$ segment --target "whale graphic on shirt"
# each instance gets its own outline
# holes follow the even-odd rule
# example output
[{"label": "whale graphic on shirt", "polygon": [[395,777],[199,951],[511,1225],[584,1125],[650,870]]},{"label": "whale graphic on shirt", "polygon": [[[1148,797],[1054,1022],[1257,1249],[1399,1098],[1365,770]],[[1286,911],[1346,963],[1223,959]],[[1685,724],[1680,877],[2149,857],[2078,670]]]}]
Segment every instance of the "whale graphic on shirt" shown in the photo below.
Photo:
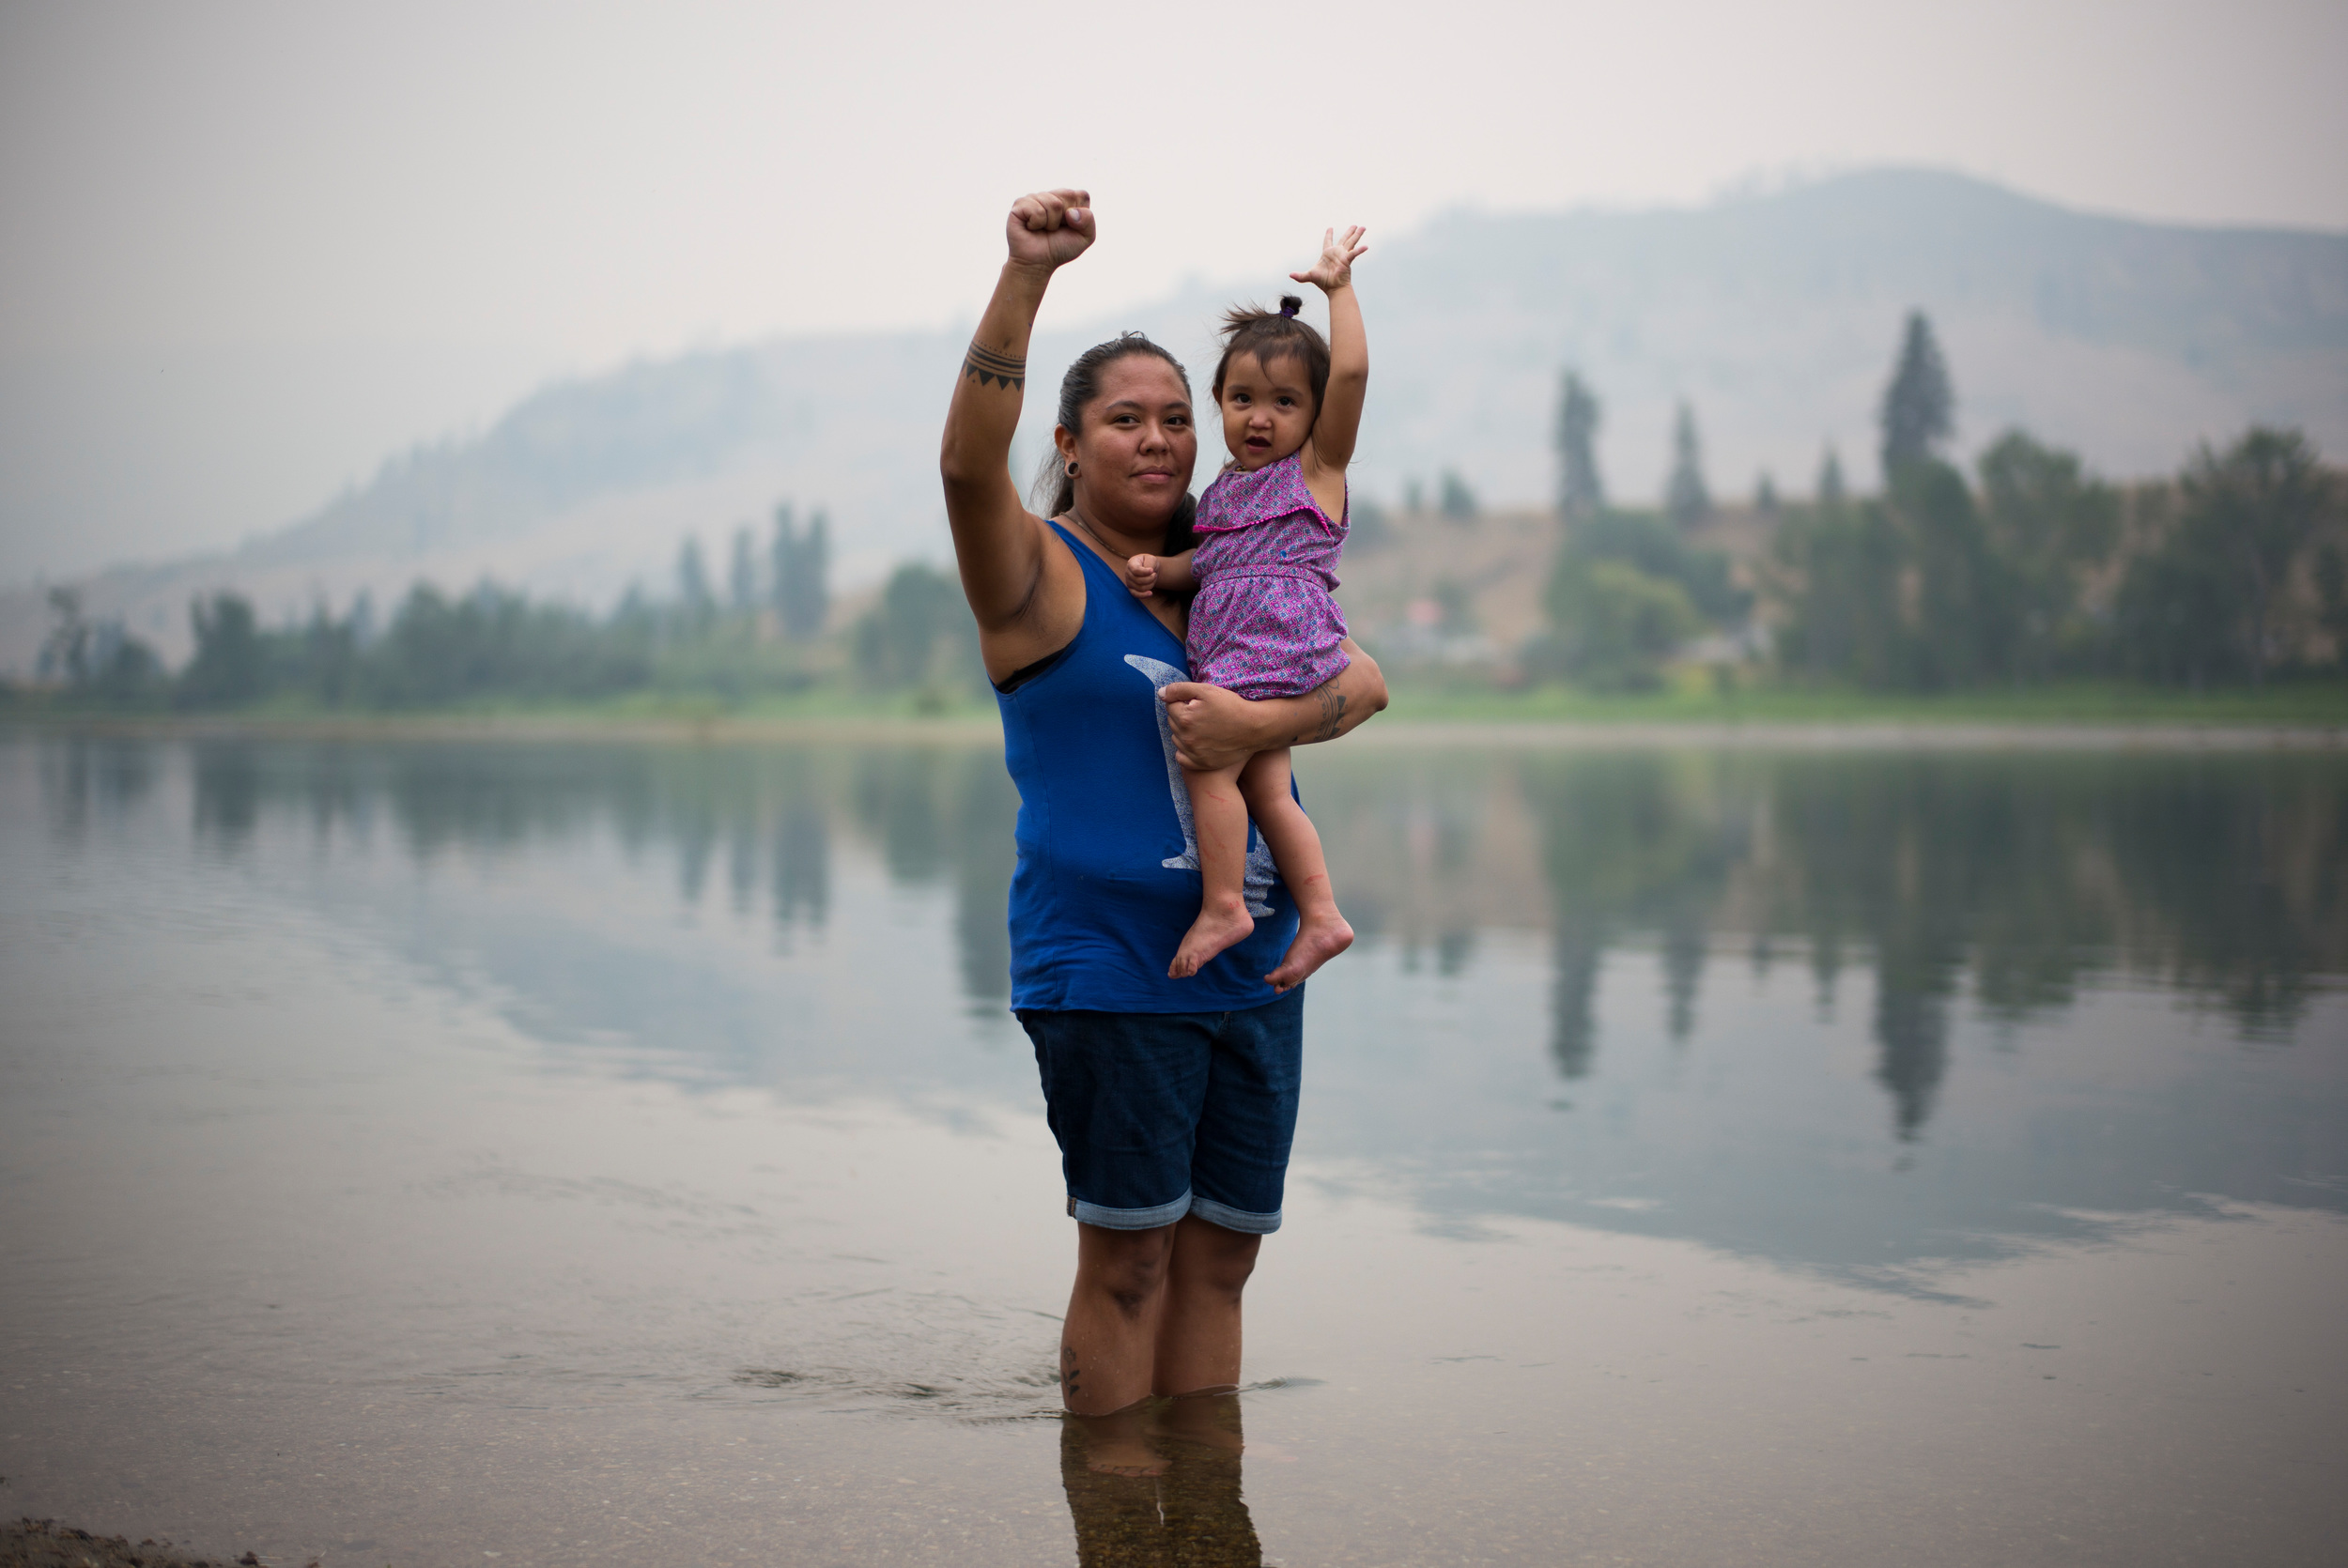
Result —
[{"label": "whale graphic on shirt", "polygon": [[[1155,704],[1172,799],[1184,839],[1183,854],[1161,861],[1165,869],[1193,870],[1199,869],[1192,803],[1179,763],[1168,711],[1163,701]],[[1251,822],[1243,889],[1248,913],[1258,919],[1272,915],[1268,898],[1276,872],[1269,848]],[[1183,671],[1162,661],[1142,655],[1127,654],[1123,661],[1151,682],[1154,693],[1174,683],[1190,679]]]}]

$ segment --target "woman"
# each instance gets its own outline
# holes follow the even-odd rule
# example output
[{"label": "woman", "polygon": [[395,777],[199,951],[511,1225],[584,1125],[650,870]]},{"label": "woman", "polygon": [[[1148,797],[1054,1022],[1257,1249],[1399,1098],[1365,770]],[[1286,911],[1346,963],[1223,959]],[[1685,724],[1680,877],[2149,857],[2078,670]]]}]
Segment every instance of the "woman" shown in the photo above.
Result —
[{"label": "woman", "polygon": [[[1120,568],[1135,553],[1167,553],[1186,543],[1197,438],[1186,376],[1166,350],[1133,333],[1089,350],[1068,371],[1055,433],[1060,494],[1051,521],[1027,511],[1008,472],[1032,326],[1052,272],[1083,254],[1096,235],[1087,193],[1063,189],[1020,197],[1006,224],[1010,253],[954,389],[940,460],[960,574],[1003,711],[1007,762],[1020,789],[1019,861],[1012,890],[1012,1004],[1033,1040],[1078,1232],[1078,1265],[1060,1348],[1064,1405],[1079,1416],[1116,1413],[1149,1398],[1230,1390],[1239,1383],[1242,1295],[1262,1236],[1275,1227],[1295,1112],[1303,986],[1277,997],[1264,978],[1295,931],[1295,911],[1264,862],[1248,877],[1258,930],[1188,980],[1167,979],[1165,966],[1196,912],[1199,889],[1181,766],[1213,769],[1267,747],[1332,740],[1386,705],[1376,664],[1349,643],[1350,668],[1308,697],[1252,702],[1185,680],[1182,607],[1127,593]],[[1152,1459],[1137,1449],[1108,1468],[1148,1470]]]}]

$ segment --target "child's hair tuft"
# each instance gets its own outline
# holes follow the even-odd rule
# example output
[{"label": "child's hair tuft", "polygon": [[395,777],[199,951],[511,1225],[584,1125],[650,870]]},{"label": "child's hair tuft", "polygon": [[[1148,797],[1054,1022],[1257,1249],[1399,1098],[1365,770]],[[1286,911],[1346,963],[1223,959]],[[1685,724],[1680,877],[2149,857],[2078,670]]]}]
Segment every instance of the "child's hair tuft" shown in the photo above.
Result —
[{"label": "child's hair tuft", "polygon": [[1278,312],[1253,305],[1234,307],[1225,313],[1222,334],[1225,346],[1213,377],[1212,393],[1220,402],[1228,366],[1239,354],[1253,354],[1262,365],[1291,358],[1303,363],[1310,388],[1316,420],[1324,398],[1330,369],[1330,348],[1321,332],[1296,315],[1304,301],[1296,295],[1282,295]]}]

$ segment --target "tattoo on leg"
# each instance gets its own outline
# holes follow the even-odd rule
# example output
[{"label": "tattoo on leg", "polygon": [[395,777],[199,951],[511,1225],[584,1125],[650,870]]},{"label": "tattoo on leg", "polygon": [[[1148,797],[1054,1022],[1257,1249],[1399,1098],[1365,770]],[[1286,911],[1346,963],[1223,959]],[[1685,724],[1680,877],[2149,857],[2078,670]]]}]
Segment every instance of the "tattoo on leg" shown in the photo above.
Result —
[{"label": "tattoo on leg", "polygon": [[1079,1391],[1080,1372],[1072,1347],[1063,1345],[1061,1348],[1062,1384],[1065,1396],[1073,1397]]},{"label": "tattoo on leg", "polygon": [[985,349],[974,342],[968,348],[964,368],[965,377],[977,377],[982,388],[998,381],[1008,387],[1024,391],[1026,360],[1012,358]]}]

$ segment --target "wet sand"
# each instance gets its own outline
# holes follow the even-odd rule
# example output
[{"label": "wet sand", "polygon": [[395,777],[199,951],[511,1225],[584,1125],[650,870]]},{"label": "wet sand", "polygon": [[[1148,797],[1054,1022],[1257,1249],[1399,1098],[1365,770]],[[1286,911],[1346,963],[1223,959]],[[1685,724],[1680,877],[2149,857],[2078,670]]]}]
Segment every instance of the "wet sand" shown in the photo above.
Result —
[{"label": "wet sand", "polygon": [[[52,1520],[21,1519],[11,1524],[0,1524],[0,1568],[239,1568],[239,1559],[226,1561],[185,1555],[174,1549],[169,1542],[148,1537],[134,1542],[124,1536],[100,1536]],[[249,1553],[242,1556],[243,1568],[251,1568],[258,1560]]]}]

